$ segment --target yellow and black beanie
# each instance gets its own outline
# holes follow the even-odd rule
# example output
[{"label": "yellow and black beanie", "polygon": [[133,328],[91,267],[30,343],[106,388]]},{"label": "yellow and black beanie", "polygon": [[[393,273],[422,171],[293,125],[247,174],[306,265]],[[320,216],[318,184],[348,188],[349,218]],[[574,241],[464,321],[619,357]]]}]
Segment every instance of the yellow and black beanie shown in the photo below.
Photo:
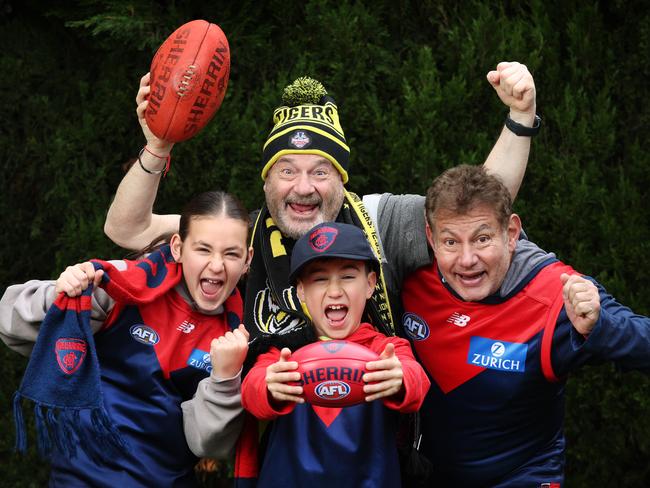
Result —
[{"label": "yellow and black beanie", "polygon": [[263,148],[263,167],[261,175],[264,180],[270,168],[282,155],[293,153],[316,154],[328,159],[341,174],[344,184],[348,181],[349,148],[346,144],[345,136],[339,121],[337,106],[333,98],[329,96],[321,83],[311,78],[301,77],[285,88],[282,98],[284,105],[275,109],[273,116],[274,125]]}]

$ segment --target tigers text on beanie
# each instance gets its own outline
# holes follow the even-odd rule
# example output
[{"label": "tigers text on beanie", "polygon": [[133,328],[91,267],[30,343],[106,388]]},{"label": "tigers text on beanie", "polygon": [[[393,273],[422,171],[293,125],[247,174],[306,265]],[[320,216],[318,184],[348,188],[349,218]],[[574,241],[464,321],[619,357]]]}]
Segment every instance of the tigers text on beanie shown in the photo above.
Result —
[{"label": "tigers text on beanie", "polygon": [[279,158],[286,154],[310,154],[319,155],[329,160],[341,174],[343,183],[347,183],[350,148],[346,144],[345,136],[339,121],[338,108],[333,98],[329,96],[321,83],[309,77],[301,77],[285,88],[283,95],[283,105],[275,109],[273,116],[274,125],[263,148],[263,160],[262,179],[266,179],[268,171]]}]

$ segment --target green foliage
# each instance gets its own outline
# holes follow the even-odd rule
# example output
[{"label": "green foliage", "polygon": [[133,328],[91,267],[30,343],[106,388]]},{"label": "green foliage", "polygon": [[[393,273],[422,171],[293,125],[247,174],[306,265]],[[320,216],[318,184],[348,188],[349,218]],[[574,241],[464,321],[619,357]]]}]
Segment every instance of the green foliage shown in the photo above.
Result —
[{"label": "green foliage", "polygon": [[[162,182],[156,206],[158,213],[175,213],[192,194],[219,186],[239,195],[249,208],[256,208],[263,199],[260,158],[262,145],[270,130],[273,109],[281,104],[282,89],[297,77],[310,76],[321,81],[335,99],[351,150],[350,189],[360,194],[383,191],[421,193],[439,171],[459,163],[481,164],[501,129],[505,110],[484,77],[501,60],[525,62],[535,77],[544,129],[534,142],[525,182],[516,204],[531,238],[581,271],[598,279],[618,299],[641,314],[650,315],[650,212],[646,209],[650,179],[647,128],[650,123],[650,106],[646,96],[650,67],[650,11],[643,0],[577,2],[549,1],[511,2],[433,0],[386,2],[310,0],[299,2],[245,0],[241,2],[92,0],[56,1],[0,1],[0,66],[2,127],[0,131],[0,213],[5,231],[1,238],[0,287],[34,278],[54,278],[67,265],[91,257],[119,257],[125,254],[102,235],[104,216],[125,169],[145,142],[135,116],[134,96],[158,44],[185,21],[201,18],[218,23],[227,35],[233,55],[228,94],[215,118],[199,136],[174,148],[171,174]],[[603,484],[630,487],[650,486],[650,381],[639,373],[622,373],[607,365],[580,370],[568,383],[566,430],[568,439],[567,485],[576,487]],[[28,458],[12,455],[13,425],[8,406],[25,366],[24,359],[4,348],[0,352],[0,365],[6,379],[1,389],[0,463],[4,486],[43,486],[48,470],[31,449]]]}]

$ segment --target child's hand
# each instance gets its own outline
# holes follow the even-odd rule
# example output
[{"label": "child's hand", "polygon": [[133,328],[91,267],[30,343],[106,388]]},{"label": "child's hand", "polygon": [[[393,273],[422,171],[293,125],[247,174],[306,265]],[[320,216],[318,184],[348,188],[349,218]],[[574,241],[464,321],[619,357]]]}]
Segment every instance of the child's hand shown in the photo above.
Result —
[{"label": "child's hand", "polygon": [[243,324],[240,324],[238,328],[228,332],[224,335],[212,340],[210,352],[212,366],[214,375],[219,378],[231,378],[238,374],[241,369],[248,350],[248,344],[249,334]]},{"label": "child's hand", "polygon": [[87,289],[91,282],[95,286],[100,284],[104,271],[102,270],[96,270],[91,262],[86,262],[67,267],[61,274],[57,280],[55,289],[56,293],[64,292],[70,297],[80,296],[84,290]]},{"label": "child's hand", "polygon": [[381,398],[391,396],[397,393],[402,389],[403,381],[403,374],[401,362],[395,354],[395,348],[392,343],[388,343],[377,361],[367,362],[366,369],[373,372],[364,374],[363,380],[367,383],[373,383],[364,386],[364,392],[369,395],[365,397],[368,402]]},{"label": "child's hand", "polygon": [[282,348],[280,355],[280,359],[275,363],[268,366],[266,372],[266,378],[267,388],[273,399],[280,402],[285,401],[292,401],[298,403],[304,403],[304,399],[300,396],[303,392],[303,387],[288,385],[287,382],[300,381],[300,374],[296,370],[299,364],[295,361],[290,361],[291,351],[287,348]]}]

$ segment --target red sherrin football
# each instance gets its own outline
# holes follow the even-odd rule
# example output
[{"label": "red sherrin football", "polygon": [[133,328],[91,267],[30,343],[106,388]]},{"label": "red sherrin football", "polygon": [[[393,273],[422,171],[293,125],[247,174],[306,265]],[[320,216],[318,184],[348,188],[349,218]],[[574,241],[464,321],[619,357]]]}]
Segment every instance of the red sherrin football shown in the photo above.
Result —
[{"label": "red sherrin football", "polygon": [[165,40],[156,53],[152,61],[151,68],[149,104],[145,116],[149,129],[159,138],[174,142],[184,141],[196,135],[212,118],[222,102],[226,92],[230,67],[230,54],[228,42],[222,30],[216,25],[203,20],[194,20],[181,26]]},{"label": "red sherrin football", "polygon": [[306,401],[314,405],[333,407],[351,406],[365,401],[363,375],[366,371],[365,366],[367,362],[379,359],[379,355],[366,347],[355,343],[343,340],[331,340],[313,343],[299,349],[292,354],[291,360],[298,362],[298,371],[301,375],[301,380],[298,384],[303,387],[303,395]]}]

